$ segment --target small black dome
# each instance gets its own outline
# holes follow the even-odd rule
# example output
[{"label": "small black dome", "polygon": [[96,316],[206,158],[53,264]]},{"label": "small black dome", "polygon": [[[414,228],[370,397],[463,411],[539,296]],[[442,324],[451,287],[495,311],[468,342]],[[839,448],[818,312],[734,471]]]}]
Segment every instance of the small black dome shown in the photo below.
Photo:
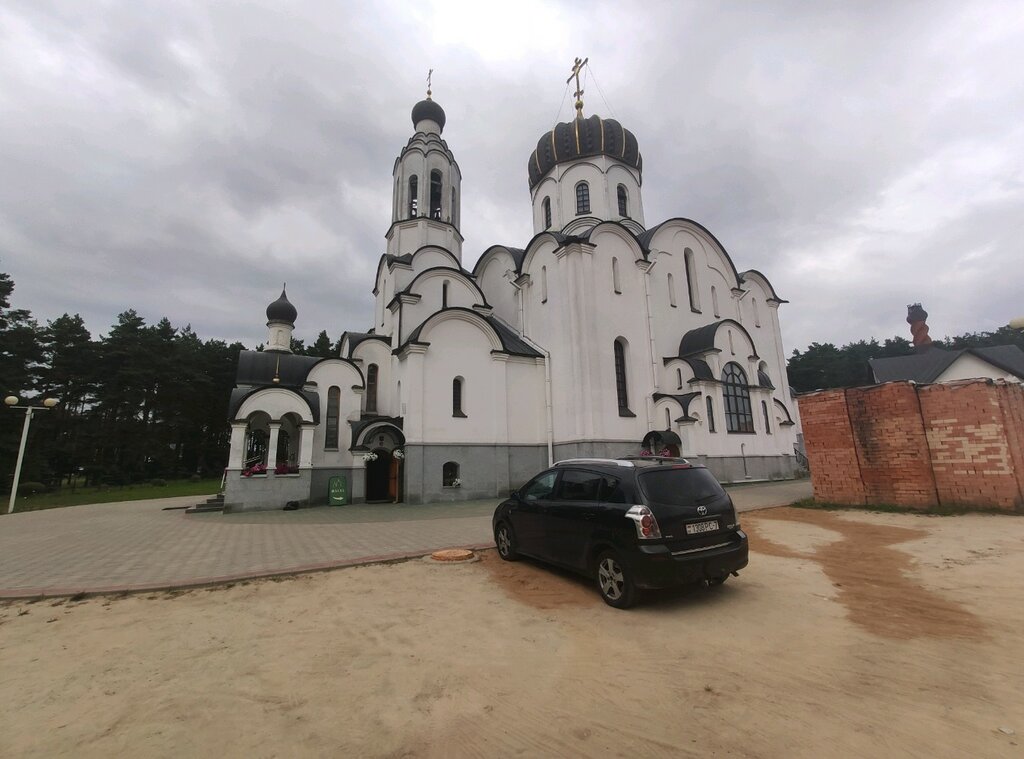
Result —
[{"label": "small black dome", "polygon": [[412,120],[414,127],[427,118],[437,123],[442,131],[445,125],[446,119],[445,113],[442,107],[429,98],[419,102],[412,108]]},{"label": "small black dome", "polygon": [[602,120],[597,114],[586,118],[557,124],[554,129],[547,132],[541,137],[529,161],[529,184],[531,191],[555,165],[583,157],[605,155],[642,171],[642,161],[636,137],[614,119]]},{"label": "small black dome", "polygon": [[287,298],[285,290],[283,289],[280,297],[269,305],[266,310],[266,314],[268,321],[284,322],[293,325],[297,317],[297,311]]}]

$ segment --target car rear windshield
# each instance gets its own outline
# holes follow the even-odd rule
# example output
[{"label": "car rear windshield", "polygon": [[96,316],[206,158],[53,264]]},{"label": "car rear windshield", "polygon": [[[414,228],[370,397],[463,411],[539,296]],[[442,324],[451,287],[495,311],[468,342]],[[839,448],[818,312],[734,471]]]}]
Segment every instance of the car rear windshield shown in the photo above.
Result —
[{"label": "car rear windshield", "polygon": [[724,495],[725,491],[716,479],[708,470],[700,468],[679,469],[661,469],[641,474],[639,479],[642,487],[651,502],[674,506],[687,506],[698,505]]}]

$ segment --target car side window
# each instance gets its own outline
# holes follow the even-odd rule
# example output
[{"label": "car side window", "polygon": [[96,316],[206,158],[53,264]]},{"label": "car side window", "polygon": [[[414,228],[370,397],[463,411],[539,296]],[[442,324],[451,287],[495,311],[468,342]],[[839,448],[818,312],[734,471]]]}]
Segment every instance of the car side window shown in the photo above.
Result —
[{"label": "car side window", "polygon": [[521,496],[524,501],[534,501],[551,497],[558,471],[549,471],[540,475],[524,487],[521,492]]},{"label": "car side window", "polygon": [[602,479],[600,474],[579,470],[568,469],[564,470],[557,489],[556,499],[562,501],[575,501],[594,502],[598,501]]},{"label": "car side window", "polygon": [[606,476],[602,478],[601,487],[601,501],[605,503],[626,503],[624,490],[621,481],[614,477]]}]

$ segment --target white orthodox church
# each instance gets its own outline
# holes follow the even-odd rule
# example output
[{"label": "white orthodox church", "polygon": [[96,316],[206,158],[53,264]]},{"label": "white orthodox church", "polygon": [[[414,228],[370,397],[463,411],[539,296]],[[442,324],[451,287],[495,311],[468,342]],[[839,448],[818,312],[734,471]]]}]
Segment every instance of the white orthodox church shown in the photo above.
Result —
[{"label": "white orthodox church", "polygon": [[265,351],[242,353],[230,406],[231,448],[224,495],[226,509],[278,509],[289,501],[325,503],[330,478],[344,476],[347,500],[423,502],[501,497],[553,461],[578,456],[614,456],[669,452],[707,465],[723,482],[794,476],[797,408],[790,393],[778,316],[781,300],[763,273],[737,269],[723,246],[701,224],[681,217],[648,226],[642,198],[642,161],[636,137],[614,120],[584,115],[578,100],[576,118],[543,134],[527,163],[535,234],[522,248],[494,245],[485,250],[471,271],[462,266],[461,170],[441,134],[447,117],[429,93],[412,111],[414,133],[394,163],[392,217],[373,287],[375,306],[370,329],[344,332],[338,356],[327,359],[292,355],[290,341],[297,312],[284,294],[267,308],[269,336]]}]

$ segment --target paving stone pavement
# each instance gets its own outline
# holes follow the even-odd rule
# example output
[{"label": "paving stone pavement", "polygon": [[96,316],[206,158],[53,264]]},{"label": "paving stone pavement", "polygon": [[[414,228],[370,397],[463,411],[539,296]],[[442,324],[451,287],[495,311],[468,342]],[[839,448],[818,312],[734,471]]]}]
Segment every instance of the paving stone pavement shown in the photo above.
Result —
[{"label": "paving stone pavement", "polygon": [[[185,514],[182,509],[202,499],[192,497],[87,505],[0,516],[0,598],[146,590],[207,584],[256,577],[318,570],[421,555],[449,547],[483,548],[493,546],[490,519],[498,499],[450,504],[408,505],[359,505],[234,514]],[[811,495],[810,482],[806,480],[746,485],[729,489],[739,511],[787,504]]]}]

